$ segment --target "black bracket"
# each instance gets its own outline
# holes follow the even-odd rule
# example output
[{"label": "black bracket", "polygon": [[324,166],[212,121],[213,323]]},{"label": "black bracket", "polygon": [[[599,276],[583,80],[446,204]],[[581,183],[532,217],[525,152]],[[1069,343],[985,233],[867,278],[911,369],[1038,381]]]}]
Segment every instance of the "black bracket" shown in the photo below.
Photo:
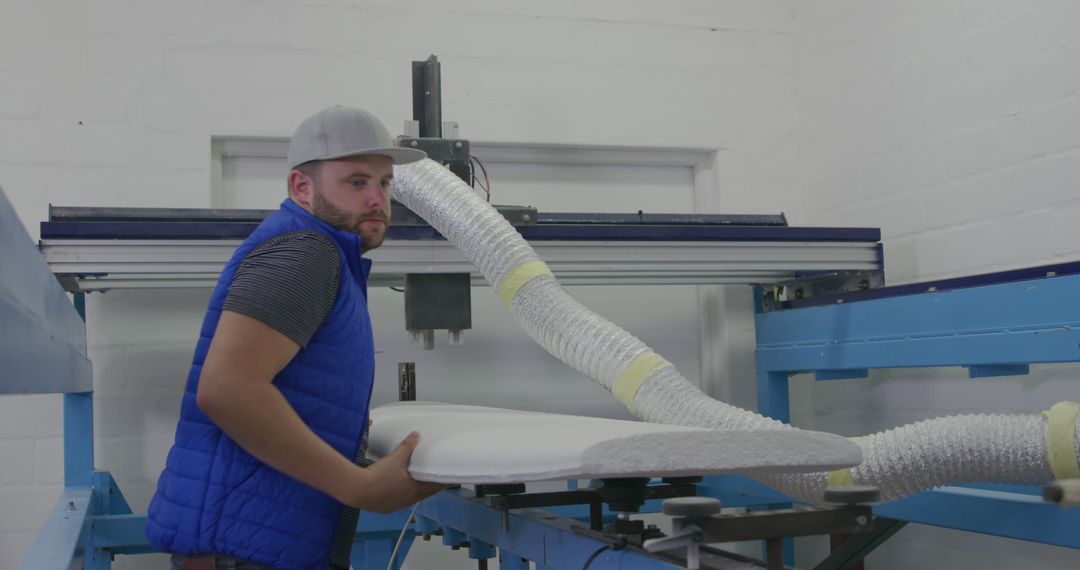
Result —
[{"label": "black bracket", "polygon": [[884,287],[884,274],[881,270],[865,271],[834,272],[804,275],[791,280],[761,286],[763,312],[780,310],[785,302],[819,297],[834,296],[837,303],[843,303],[843,294]]},{"label": "black bracket", "polygon": [[[496,492],[492,485],[477,485],[477,497],[487,502],[490,507],[503,511],[503,519],[504,531],[509,531],[509,510],[575,505],[589,505],[589,528],[594,531],[602,531],[604,526],[603,515],[604,496],[599,490],[583,489],[568,491],[487,496]],[[644,488],[644,499],[648,500],[692,496],[696,496],[697,488],[694,483],[680,483],[649,486]]]}]

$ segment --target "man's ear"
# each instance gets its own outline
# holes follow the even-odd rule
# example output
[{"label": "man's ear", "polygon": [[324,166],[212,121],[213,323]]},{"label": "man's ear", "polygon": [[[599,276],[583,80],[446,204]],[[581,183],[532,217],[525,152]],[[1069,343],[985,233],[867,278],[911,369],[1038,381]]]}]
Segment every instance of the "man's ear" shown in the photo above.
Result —
[{"label": "man's ear", "polygon": [[292,169],[288,175],[287,180],[290,198],[307,210],[310,211],[312,207],[314,188],[314,182],[309,176],[297,169]]}]

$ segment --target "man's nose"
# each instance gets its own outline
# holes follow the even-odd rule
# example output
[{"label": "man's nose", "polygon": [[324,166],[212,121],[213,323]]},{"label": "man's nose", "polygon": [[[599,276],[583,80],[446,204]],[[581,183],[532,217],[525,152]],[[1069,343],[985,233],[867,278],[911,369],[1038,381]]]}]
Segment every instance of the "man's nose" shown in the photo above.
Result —
[{"label": "man's nose", "polygon": [[388,199],[381,188],[377,186],[373,186],[369,191],[364,193],[365,206],[369,208],[379,208],[383,207]]}]

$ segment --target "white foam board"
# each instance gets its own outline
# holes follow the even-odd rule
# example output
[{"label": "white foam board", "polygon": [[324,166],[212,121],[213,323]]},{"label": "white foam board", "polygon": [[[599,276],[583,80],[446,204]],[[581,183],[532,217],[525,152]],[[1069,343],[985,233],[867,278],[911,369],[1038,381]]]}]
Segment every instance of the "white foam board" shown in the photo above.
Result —
[{"label": "white foam board", "polygon": [[740,430],[722,431],[601,418],[424,402],[408,402],[382,406],[373,410],[368,453],[374,459],[391,452],[412,430],[420,433],[422,439],[411,460],[409,471],[417,480],[447,483],[505,483],[549,480],[553,479],[679,476],[718,474],[749,474],[827,471],[861,463],[861,451],[853,442],[833,434],[796,430]]}]

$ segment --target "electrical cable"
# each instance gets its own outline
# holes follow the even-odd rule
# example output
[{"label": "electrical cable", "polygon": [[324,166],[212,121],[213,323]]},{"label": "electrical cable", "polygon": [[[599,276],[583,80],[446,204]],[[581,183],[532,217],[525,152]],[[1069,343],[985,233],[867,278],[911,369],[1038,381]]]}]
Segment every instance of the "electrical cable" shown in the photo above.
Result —
[{"label": "electrical cable", "polygon": [[476,155],[470,155],[470,167],[474,160],[480,168],[484,176],[485,182],[482,186],[486,193],[488,203],[491,199],[491,186],[489,176],[483,163]]},{"label": "electrical cable", "polygon": [[475,187],[478,187],[484,190],[487,201],[490,202],[490,191],[488,187],[475,176],[475,172],[474,159],[470,157],[470,168],[474,174],[472,176]]},{"label": "electrical cable", "polygon": [[404,537],[409,528],[414,516],[423,500],[421,500],[414,505],[398,537],[392,552],[388,563],[387,570],[393,570],[394,562]]},{"label": "electrical cable", "polygon": [[606,545],[601,547],[591,554],[589,558],[586,561],[581,570],[588,570],[591,565],[599,555],[611,548],[611,545]]}]

